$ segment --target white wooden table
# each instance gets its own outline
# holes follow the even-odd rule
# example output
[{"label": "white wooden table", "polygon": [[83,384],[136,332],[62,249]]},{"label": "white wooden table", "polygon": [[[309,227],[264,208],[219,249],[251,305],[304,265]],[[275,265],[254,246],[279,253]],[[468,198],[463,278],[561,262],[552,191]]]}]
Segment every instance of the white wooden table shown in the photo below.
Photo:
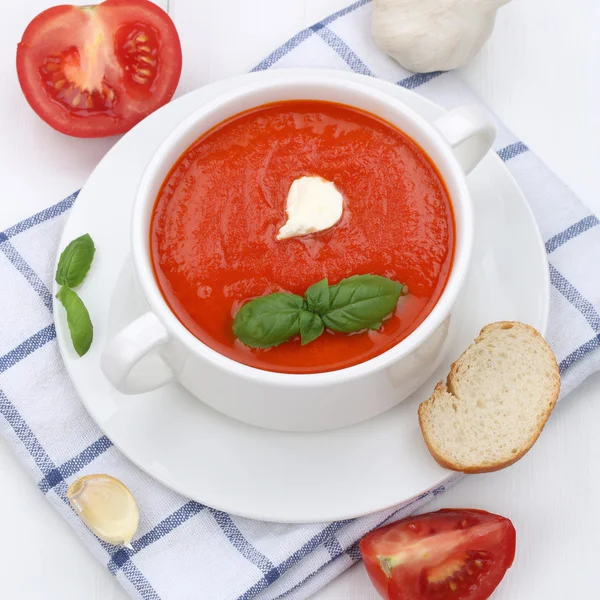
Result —
[{"label": "white wooden table", "polygon": [[[596,0],[517,0],[501,10],[492,40],[463,75],[505,122],[578,193],[591,209],[600,215],[600,108],[600,46],[597,42],[600,5]],[[447,506],[479,507],[510,516],[518,530],[518,552],[515,564],[494,598],[498,600],[547,600],[596,597],[600,530],[600,469],[597,462],[600,455],[600,377],[593,377],[557,408],[539,442],[525,459],[506,471],[469,479],[431,505],[432,510]],[[0,20],[4,25],[0,43],[0,172],[3,181],[0,203],[0,230],[65,196],[81,185],[113,140],[73,140],[56,133],[41,123],[27,106],[19,90],[14,65],[14,49],[31,17],[53,3],[49,0],[19,0],[0,4]],[[0,439],[0,513],[3,543],[0,549],[0,598],[19,600],[122,600],[125,594],[103,566],[96,562],[63,521],[58,517]],[[170,10],[183,42],[184,68],[179,94],[214,80],[244,72],[295,32],[347,4],[349,0],[170,0]],[[356,566],[315,596],[316,600],[367,600],[376,598],[361,564]]]}]

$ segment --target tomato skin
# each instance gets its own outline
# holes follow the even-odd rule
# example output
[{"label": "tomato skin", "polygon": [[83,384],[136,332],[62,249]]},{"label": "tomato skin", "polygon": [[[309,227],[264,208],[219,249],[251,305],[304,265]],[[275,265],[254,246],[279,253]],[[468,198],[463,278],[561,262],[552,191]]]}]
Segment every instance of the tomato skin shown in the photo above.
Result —
[{"label": "tomato skin", "polygon": [[487,600],[496,588],[513,562],[516,548],[516,532],[510,520],[494,514],[472,509],[445,509],[437,512],[411,517],[383,527],[368,534],[361,542],[360,547],[367,571],[378,593],[386,600]]},{"label": "tomato skin", "polygon": [[[67,5],[53,7],[37,15],[27,27],[17,48],[16,66],[20,86],[30,106],[45,122],[58,131],[76,137],[103,137],[124,133],[152,112],[172,99],[180,77],[182,64],[181,45],[173,22],[161,8],[148,0],[107,0],[101,4],[83,7]],[[123,28],[138,32],[138,39],[150,40],[146,44],[132,40],[125,48]]]}]

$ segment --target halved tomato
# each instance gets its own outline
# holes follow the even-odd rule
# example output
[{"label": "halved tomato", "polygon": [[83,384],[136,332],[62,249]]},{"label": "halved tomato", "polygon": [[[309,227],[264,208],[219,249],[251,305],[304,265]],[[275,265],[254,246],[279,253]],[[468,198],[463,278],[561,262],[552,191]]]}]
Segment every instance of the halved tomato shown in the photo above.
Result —
[{"label": "halved tomato", "polygon": [[182,62],[180,41],[172,20],[162,9],[148,0],[107,0],[99,5],[81,7],[66,5],[53,7],[39,14],[27,27],[17,50],[17,69],[20,85],[27,100],[36,113],[56,130],[75,137],[103,137],[125,132],[149,114],[169,101],[174,93],[180,77]]},{"label": "halved tomato", "polygon": [[448,509],[413,517],[391,524],[370,533],[361,541],[360,548],[369,576],[381,596],[388,600],[486,600],[501,581],[506,571],[513,563],[516,545],[516,532],[509,519],[483,511],[466,509]]}]

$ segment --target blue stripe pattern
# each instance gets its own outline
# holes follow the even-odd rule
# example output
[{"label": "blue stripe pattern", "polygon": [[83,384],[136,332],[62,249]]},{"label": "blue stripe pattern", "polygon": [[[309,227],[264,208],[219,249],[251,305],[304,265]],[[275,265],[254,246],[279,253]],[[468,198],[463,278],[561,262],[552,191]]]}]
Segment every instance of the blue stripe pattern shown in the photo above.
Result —
[{"label": "blue stripe pattern", "polygon": [[[16,408],[10,401],[4,392],[0,389],[0,412],[15,434],[27,450],[46,480],[51,474],[57,470],[53,462]],[[161,600],[142,573],[133,565],[125,574],[140,594],[144,600]],[[64,492],[58,496],[64,503],[69,504]],[[105,549],[113,547],[107,544],[102,543]]]},{"label": "blue stripe pattern", "polygon": [[4,234],[5,239],[9,239],[31,228],[44,222],[59,216],[71,208],[79,194],[79,190],[73,193],[69,196],[56,204],[43,210],[32,216],[9,228],[0,235],[0,243]]},{"label": "blue stripe pattern", "polygon": [[103,435],[75,457],[67,461],[61,466],[50,471],[40,482],[38,486],[44,494],[60,483],[76,474],[113,446],[107,437]]},{"label": "blue stripe pattern", "polygon": [[2,251],[13,265],[37,293],[48,310],[52,313],[53,307],[53,299],[50,291],[40,278],[21,256],[16,249],[10,242],[4,233],[4,241],[0,245],[0,251]]},{"label": "blue stripe pattern", "polygon": [[282,572],[286,571],[299,561],[310,554],[339,531],[346,525],[352,521],[346,520],[334,522],[328,525],[289,557],[279,565],[278,569]]},{"label": "blue stripe pattern", "polygon": [[271,67],[295,48],[311,36],[314,32],[312,28],[307,28],[297,34],[284,45],[279,48],[253,68],[250,72],[255,72],[265,70]]},{"label": "blue stripe pattern", "polygon": [[23,445],[33,460],[35,464],[42,474],[46,474],[54,468],[53,463],[33,432],[14,405],[9,399],[4,392],[0,388],[0,413],[11,428],[14,433]]},{"label": "blue stripe pattern", "polygon": [[528,151],[528,147],[520,141],[507,146],[499,151],[498,150],[498,154],[503,161],[506,162],[514,158],[519,155],[524,153]]},{"label": "blue stripe pattern", "polygon": [[548,240],[545,245],[547,254],[550,254],[570,240],[595,227],[600,224],[600,220],[594,215],[589,215]]},{"label": "blue stripe pattern", "polygon": [[372,0],[359,0],[353,4],[329,16],[318,23],[301,31],[277,49],[252,69],[251,72],[261,71],[270,68],[304,41],[313,35],[318,29],[326,26],[340,18],[355,11],[357,9],[369,3]]},{"label": "blue stripe pattern", "polygon": [[[0,389],[0,413],[27,451],[42,474],[42,478],[38,486],[44,492],[54,490],[63,503],[69,505],[66,495],[66,486],[64,478],[74,475],[90,462],[110,447],[110,441],[104,436],[92,444],[76,457],[66,462],[62,467],[57,468],[31,429],[4,392]],[[37,332],[8,353],[0,357],[0,374],[5,372],[56,338],[55,325],[52,323]],[[57,217],[71,208],[78,195],[77,191],[64,200],[0,233],[0,249],[6,254],[6,246],[13,247],[7,240],[37,225]],[[131,564],[123,573],[144,600],[162,600],[145,577],[135,565]],[[44,294],[40,292],[39,278],[32,276],[33,271],[24,260],[15,259],[10,261],[25,277],[35,291],[44,299]],[[114,547],[104,542],[100,542],[109,555]],[[52,311],[52,305],[45,300],[44,304]]]},{"label": "blue stripe pattern", "polygon": [[336,537],[332,537],[326,541],[323,545],[325,549],[329,552],[331,558],[334,559],[338,558],[340,555],[344,554],[344,550]]},{"label": "blue stripe pattern", "polygon": [[190,500],[158,524],[150,531],[134,541],[132,543],[133,550],[122,548],[113,553],[108,564],[109,571],[114,574],[125,564],[129,561],[132,556],[140,552],[145,548],[163,538],[178,527],[203,511],[207,507],[197,502]]},{"label": "blue stripe pattern", "polygon": [[[287,596],[294,591],[304,585],[324,569],[330,565],[334,560],[338,559],[340,555],[330,557],[332,558],[291,588],[272,600],[279,600]],[[429,496],[434,494],[426,493],[421,495],[407,505],[395,511],[384,519],[374,525],[371,529],[375,529],[387,523],[392,522],[399,513],[404,511],[408,512],[412,506],[424,500]],[[345,553],[354,563],[361,559],[358,539],[357,541],[351,544]],[[334,542],[329,538],[323,542],[328,547],[334,549],[335,555],[336,543],[341,546],[337,540]],[[237,600],[249,600],[249,598],[240,598]]]},{"label": "blue stripe pattern", "polygon": [[264,576],[265,583],[265,587],[280,577],[280,572],[269,559],[250,544],[242,534],[228,514],[214,509],[209,509],[211,514],[233,547],[245,558],[261,570]]},{"label": "blue stripe pattern", "polygon": [[161,600],[161,598],[151,585],[143,574],[134,563],[130,561],[123,567],[122,572],[132,584],[136,590],[144,600]]},{"label": "blue stripe pattern", "polygon": [[[276,567],[277,572],[282,575],[294,566],[301,560],[310,554],[323,544],[332,538],[335,534],[338,531],[351,521],[338,521],[328,525],[285,560]],[[250,588],[236,600],[251,600],[259,592],[265,589],[268,584],[266,578],[263,578]]]},{"label": "blue stripe pattern", "polygon": [[0,375],[49,342],[56,338],[56,332],[54,322],[39,331],[20,344],[15,348],[4,355],[0,357]]},{"label": "blue stripe pattern", "polygon": [[409,90],[413,90],[438,77],[445,73],[444,71],[435,71],[437,72],[415,74],[404,79],[398,82],[396,84]]},{"label": "blue stripe pattern", "polygon": [[321,24],[318,24],[310,28],[314,31],[339,55],[350,68],[353,72],[373,77],[375,75],[346,43],[329,28]]},{"label": "blue stripe pattern", "polygon": [[600,333],[579,347],[560,362],[559,367],[562,376],[571,366],[593,351],[600,347]]},{"label": "blue stripe pattern", "polygon": [[353,562],[357,562],[362,558],[361,556],[359,544],[358,542],[350,546],[346,552],[346,553],[350,558]]},{"label": "blue stripe pattern", "polygon": [[600,316],[591,302],[584,298],[576,288],[551,264],[549,265],[550,273],[550,279],[555,288],[581,313],[592,328],[595,333],[600,332]]}]

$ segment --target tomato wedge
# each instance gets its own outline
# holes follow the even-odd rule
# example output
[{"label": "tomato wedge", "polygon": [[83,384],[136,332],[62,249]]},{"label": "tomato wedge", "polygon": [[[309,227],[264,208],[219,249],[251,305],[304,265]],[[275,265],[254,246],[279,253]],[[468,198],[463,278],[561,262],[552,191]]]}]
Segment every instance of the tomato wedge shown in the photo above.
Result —
[{"label": "tomato wedge", "polygon": [[369,575],[379,594],[387,600],[485,600],[492,594],[513,562],[516,548],[516,532],[509,519],[483,511],[466,509],[448,509],[413,517],[391,524],[370,533],[361,541],[360,548]]},{"label": "tomato wedge", "polygon": [[173,22],[163,10],[148,0],[108,0],[95,6],[56,6],[41,13],[28,25],[17,48],[17,72],[22,91],[33,110],[47,123],[59,132],[78,137],[103,137],[126,132],[138,122],[171,99],[179,81],[182,66],[181,45]]}]

